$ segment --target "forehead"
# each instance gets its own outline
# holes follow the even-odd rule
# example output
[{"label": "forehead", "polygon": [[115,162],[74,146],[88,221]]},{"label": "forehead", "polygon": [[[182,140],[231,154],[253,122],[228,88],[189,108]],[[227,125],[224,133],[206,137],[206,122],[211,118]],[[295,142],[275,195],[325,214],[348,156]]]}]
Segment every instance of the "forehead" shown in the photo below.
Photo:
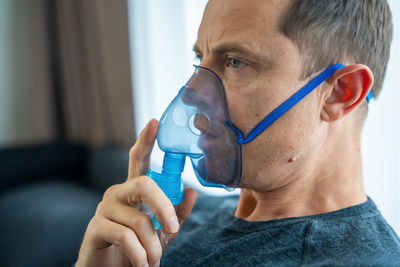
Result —
[{"label": "forehead", "polygon": [[259,45],[268,43],[284,37],[279,30],[280,19],[288,7],[289,0],[210,0],[207,5],[199,31],[198,36],[198,41],[204,44],[198,44],[202,46],[211,44],[216,45],[220,43],[236,41],[242,44],[246,44],[252,49],[260,49]]}]

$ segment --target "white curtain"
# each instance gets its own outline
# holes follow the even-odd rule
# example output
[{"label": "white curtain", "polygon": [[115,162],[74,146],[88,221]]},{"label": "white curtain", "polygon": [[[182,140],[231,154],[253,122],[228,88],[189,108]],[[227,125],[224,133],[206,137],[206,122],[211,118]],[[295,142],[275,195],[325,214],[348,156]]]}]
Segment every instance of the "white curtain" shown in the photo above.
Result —
[{"label": "white curtain", "polygon": [[[135,92],[135,101],[136,129],[141,130],[150,118],[155,117],[159,119],[163,111],[193,71],[194,56],[191,50],[197,35],[197,29],[207,0],[186,1],[182,0],[167,1],[157,0],[129,0],[129,6],[132,70]],[[400,94],[398,73],[400,69],[400,53],[399,49],[400,45],[400,2],[396,0],[389,1],[393,13],[394,35],[390,62],[383,90],[377,102],[372,102],[364,130],[362,141],[365,186],[367,194],[373,198],[385,217],[398,233],[400,233],[400,141]],[[197,186],[190,168],[186,167],[185,179],[187,183]],[[159,166],[162,161],[162,154],[156,147],[156,152],[152,157],[152,163]],[[225,191],[207,189],[207,193],[214,193],[221,194]]]},{"label": "white curtain", "polygon": [[29,0],[0,0],[0,146],[11,146],[50,141],[56,133],[56,126],[54,122],[54,110],[51,100],[51,77],[48,53],[49,49],[47,36],[46,15],[45,11],[46,1],[42,0],[33,1]]},{"label": "white curtain", "polygon": [[69,141],[79,141],[95,145],[110,144],[129,147],[134,141],[131,80],[126,0],[110,1],[82,0],[60,0],[56,1],[40,0],[0,0],[0,146],[11,146],[60,140],[66,136]]},{"label": "white curtain", "polygon": [[93,146],[100,146],[107,144],[115,146],[128,147],[134,143],[134,121],[132,99],[130,62],[129,58],[128,17],[126,0],[103,1],[91,0],[58,0],[53,2],[57,28],[55,34],[60,43],[57,50],[59,59],[59,75],[62,83],[59,89],[65,124],[65,133],[68,140],[84,142]]}]

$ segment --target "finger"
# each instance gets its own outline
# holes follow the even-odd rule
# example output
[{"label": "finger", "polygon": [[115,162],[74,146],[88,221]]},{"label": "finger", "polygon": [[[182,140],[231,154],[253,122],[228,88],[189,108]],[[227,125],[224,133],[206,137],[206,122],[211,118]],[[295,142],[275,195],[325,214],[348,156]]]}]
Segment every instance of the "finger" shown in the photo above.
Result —
[{"label": "finger", "polygon": [[[176,213],[178,218],[179,224],[180,225],[184,224],[183,223],[191,213],[192,209],[193,208],[196,201],[197,195],[196,191],[194,189],[190,188],[186,188],[184,192],[184,198],[182,202],[177,206],[176,207]],[[177,233],[168,236],[168,240],[171,241],[176,237]],[[165,246],[164,244],[163,248],[164,250]]]},{"label": "finger", "polygon": [[129,206],[118,203],[103,202],[99,204],[99,212],[104,216],[110,220],[116,223],[121,224],[133,230],[136,234],[141,244],[144,248],[146,252],[147,256],[147,262],[150,264],[155,264],[160,261],[162,253],[162,249],[156,230],[154,229],[152,221],[150,217],[136,209]]},{"label": "finger", "polygon": [[138,139],[135,144],[131,149],[129,153],[130,157],[129,162],[128,179],[136,177],[141,175],[145,175],[149,169],[150,161],[150,157],[156,138],[158,130],[158,120],[153,119],[148,122],[147,126],[143,129]]},{"label": "finger", "polygon": [[131,229],[125,226],[118,224],[107,219],[103,217],[97,219],[96,236],[99,239],[103,242],[113,245],[119,246],[128,258],[133,266],[147,266],[147,257],[145,249],[143,248],[136,235]]},{"label": "finger", "polygon": [[186,218],[190,215],[195,203],[197,198],[197,194],[195,190],[191,188],[186,188],[184,192],[184,198],[182,202],[176,208],[176,212],[179,222],[180,226],[183,223]]},{"label": "finger", "polygon": [[168,198],[164,193],[152,179],[146,176],[140,176],[134,179],[130,179],[120,186],[120,188],[116,194],[118,201],[121,201],[131,205],[135,203],[144,202],[156,216],[158,220],[163,227],[169,233],[176,233],[179,228],[179,224],[178,220],[176,216],[175,210],[171,202]]}]

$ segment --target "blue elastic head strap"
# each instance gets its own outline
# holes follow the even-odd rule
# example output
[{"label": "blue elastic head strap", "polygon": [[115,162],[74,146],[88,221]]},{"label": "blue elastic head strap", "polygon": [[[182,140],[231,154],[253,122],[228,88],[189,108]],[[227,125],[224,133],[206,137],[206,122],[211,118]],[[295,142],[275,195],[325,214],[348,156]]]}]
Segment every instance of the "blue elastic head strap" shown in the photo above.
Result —
[{"label": "blue elastic head strap", "polygon": [[[311,92],[332,75],[335,71],[346,66],[339,64],[334,64],[326,69],[302,88],[278,107],[274,110],[266,117],[250,132],[246,138],[244,138],[243,134],[237,127],[233,126],[235,131],[238,136],[238,140],[237,141],[239,145],[249,142],[253,140],[266,129],[274,122],[286,112]],[[366,99],[368,103],[373,96],[372,91],[370,91],[367,96]]]},{"label": "blue elastic head strap", "polygon": [[373,94],[371,89],[369,92],[369,94],[368,92],[366,99],[368,104],[370,101],[373,97]]}]

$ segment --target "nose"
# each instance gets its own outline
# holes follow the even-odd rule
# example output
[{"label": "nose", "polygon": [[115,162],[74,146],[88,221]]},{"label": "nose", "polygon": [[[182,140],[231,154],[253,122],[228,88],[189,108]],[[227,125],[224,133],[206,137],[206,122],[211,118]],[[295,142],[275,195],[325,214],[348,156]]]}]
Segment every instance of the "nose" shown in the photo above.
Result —
[{"label": "nose", "polygon": [[201,110],[205,110],[214,109],[218,107],[218,103],[221,99],[221,93],[223,93],[223,88],[222,83],[217,74],[212,70],[202,66],[196,66],[195,72],[189,80],[186,85],[182,95],[182,98],[185,104],[195,106]]}]

